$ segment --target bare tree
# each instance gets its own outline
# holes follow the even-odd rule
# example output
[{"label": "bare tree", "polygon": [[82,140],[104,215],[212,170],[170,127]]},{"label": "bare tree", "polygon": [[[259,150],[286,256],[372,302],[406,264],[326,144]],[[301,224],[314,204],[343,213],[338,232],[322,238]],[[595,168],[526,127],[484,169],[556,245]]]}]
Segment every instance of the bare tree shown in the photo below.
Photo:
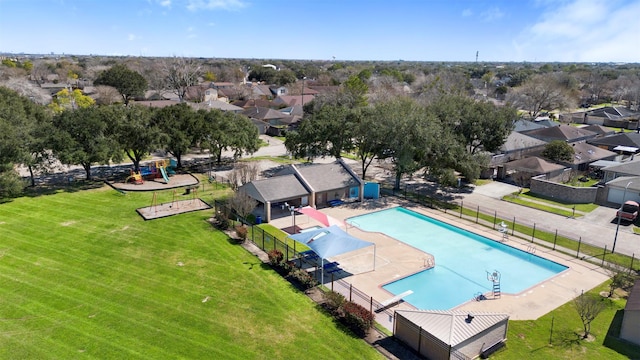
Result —
[{"label": "bare tree", "polygon": [[507,100],[517,108],[527,111],[532,118],[535,118],[544,110],[550,111],[560,109],[560,110],[575,106],[575,102],[572,95],[566,87],[562,85],[558,74],[553,73],[534,76],[522,85],[513,89],[508,95]]},{"label": "bare tree", "polygon": [[198,84],[198,79],[201,74],[201,65],[196,60],[189,58],[175,57],[165,62],[163,69],[166,81],[167,88],[174,92],[179,97],[180,101],[184,101],[187,91],[189,87]]},{"label": "bare tree", "polygon": [[583,324],[584,329],[584,333],[582,337],[584,339],[588,338],[590,334],[590,327],[591,323],[604,309],[606,305],[603,298],[598,298],[594,296],[589,295],[582,292],[578,297],[574,299],[574,304],[577,311]]},{"label": "bare tree", "polygon": [[257,179],[259,170],[257,163],[251,163],[249,164],[243,164],[234,168],[228,175],[228,179],[231,186],[233,190],[237,190],[241,186],[254,180]]},{"label": "bare tree", "polygon": [[103,85],[95,86],[96,103],[102,105],[110,105],[122,100],[120,94],[114,87]]},{"label": "bare tree", "polygon": [[44,105],[50,103],[52,98],[50,94],[46,91],[30,82],[23,77],[15,77],[8,80],[0,82],[0,86],[8,88],[15,91],[21,95],[26,97],[39,104]]},{"label": "bare tree", "polygon": [[231,198],[230,198],[228,203],[230,207],[234,210],[236,214],[244,218],[248,215],[254,210],[257,205],[257,201],[246,194],[242,192],[238,192]]}]

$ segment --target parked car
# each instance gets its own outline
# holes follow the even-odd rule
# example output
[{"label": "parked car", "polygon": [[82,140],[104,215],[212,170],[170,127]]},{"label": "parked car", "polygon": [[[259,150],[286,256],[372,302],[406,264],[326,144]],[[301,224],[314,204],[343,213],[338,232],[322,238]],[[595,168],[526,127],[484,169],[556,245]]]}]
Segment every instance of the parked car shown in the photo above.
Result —
[{"label": "parked car", "polygon": [[630,221],[635,221],[637,217],[640,206],[637,202],[633,201],[626,201],[618,211],[617,210],[616,216]]}]

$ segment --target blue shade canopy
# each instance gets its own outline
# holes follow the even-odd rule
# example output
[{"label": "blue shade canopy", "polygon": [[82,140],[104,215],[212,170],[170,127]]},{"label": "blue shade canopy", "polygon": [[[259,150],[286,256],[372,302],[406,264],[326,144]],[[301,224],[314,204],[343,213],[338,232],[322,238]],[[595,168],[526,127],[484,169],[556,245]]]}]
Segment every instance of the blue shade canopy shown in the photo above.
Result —
[{"label": "blue shade canopy", "polygon": [[320,258],[325,259],[342,254],[357,250],[366,247],[374,245],[374,243],[361,240],[350,235],[334,224],[330,227],[307,231],[302,233],[291,235],[288,237],[311,248]]}]

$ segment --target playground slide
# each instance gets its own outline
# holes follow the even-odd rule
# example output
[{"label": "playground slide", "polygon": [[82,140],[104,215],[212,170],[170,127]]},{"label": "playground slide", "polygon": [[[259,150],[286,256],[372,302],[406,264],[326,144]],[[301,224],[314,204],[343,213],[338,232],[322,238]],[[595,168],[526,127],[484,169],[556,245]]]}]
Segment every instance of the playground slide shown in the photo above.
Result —
[{"label": "playground slide", "polygon": [[166,183],[169,183],[169,179],[166,172],[164,167],[160,167],[160,170],[163,178]]}]

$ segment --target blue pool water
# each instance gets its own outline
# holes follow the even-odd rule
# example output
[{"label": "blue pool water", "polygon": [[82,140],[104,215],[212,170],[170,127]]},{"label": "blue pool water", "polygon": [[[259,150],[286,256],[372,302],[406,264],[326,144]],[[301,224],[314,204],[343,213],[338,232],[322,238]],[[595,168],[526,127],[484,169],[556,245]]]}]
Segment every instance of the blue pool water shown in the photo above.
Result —
[{"label": "blue pool water", "polygon": [[487,271],[492,273],[496,269],[501,275],[501,293],[517,294],[567,269],[567,267],[554,262],[442,222],[401,207],[389,209],[347,219],[347,222],[367,231],[381,232],[425,252],[432,254],[435,258],[435,267],[398,280],[383,286],[383,288],[396,295],[412,289],[413,293],[403,299],[419,309],[446,310],[453,308],[471,299],[478,293],[486,293],[492,291],[492,282],[487,279]]}]

